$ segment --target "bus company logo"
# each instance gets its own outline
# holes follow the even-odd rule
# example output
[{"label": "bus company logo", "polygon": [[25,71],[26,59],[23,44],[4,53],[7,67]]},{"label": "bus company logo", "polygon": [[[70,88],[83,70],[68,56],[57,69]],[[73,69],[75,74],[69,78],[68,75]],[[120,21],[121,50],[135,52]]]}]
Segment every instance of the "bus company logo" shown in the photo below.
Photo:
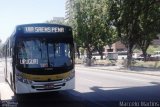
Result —
[{"label": "bus company logo", "polygon": [[24,30],[25,33],[61,33],[65,31],[63,27],[25,27]]}]

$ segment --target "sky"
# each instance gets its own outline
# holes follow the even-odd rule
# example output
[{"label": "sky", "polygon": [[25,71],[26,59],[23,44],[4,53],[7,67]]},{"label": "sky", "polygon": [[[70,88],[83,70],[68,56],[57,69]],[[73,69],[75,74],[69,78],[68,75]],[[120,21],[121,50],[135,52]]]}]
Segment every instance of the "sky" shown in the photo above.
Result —
[{"label": "sky", "polygon": [[50,20],[54,17],[65,17],[65,1],[67,0],[1,0],[0,7],[0,38],[2,41],[3,44],[6,40],[12,33],[13,32],[16,25],[34,23],[43,23],[48,20]]}]

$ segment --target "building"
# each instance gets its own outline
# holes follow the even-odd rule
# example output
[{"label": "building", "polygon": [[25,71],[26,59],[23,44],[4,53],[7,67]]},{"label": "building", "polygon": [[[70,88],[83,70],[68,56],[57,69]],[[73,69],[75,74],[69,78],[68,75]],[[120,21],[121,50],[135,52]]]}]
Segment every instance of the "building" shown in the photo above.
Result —
[{"label": "building", "polygon": [[66,7],[65,14],[65,20],[67,21],[73,18],[73,12],[74,0],[66,0],[65,9]]},{"label": "building", "polygon": [[105,48],[105,52],[107,53],[108,52],[114,52],[127,51],[127,49],[124,44],[123,44],[119,41],[116,42],[109,47],[108,44]]},{"label": "building", "polygon": [[64,17],[53,17],[52,19],[47,21],[47,23],[58,24],[64,24]]},{"label": "building", "polygon": [[[127,49],[124,44],[123,44],[119,41],[116,42],[109,47],[110,46],[106,46],[105,48],[105,52],[118,52],[127,51]],[[152,45],[160,45],[160,33],[157,37],[159,38],[153,40],[152,43]],[[111,48],[110,49],[110,47],[111,47]]]},{"label": "building", "polygon": [[59,21],[64,21],[64,17],[53,17],[52,21],[53,20],[54,21],[61,20]]}]

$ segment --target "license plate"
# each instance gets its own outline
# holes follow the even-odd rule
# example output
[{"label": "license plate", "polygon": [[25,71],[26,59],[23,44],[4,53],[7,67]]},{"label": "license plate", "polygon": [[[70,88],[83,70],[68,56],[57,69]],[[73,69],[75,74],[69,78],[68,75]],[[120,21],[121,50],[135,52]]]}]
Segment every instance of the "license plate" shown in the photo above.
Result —
[{"label": "license plate", "polygon": [[46,84],[45,87],[47,89],[54,88],[55,87],[54,84]]}]

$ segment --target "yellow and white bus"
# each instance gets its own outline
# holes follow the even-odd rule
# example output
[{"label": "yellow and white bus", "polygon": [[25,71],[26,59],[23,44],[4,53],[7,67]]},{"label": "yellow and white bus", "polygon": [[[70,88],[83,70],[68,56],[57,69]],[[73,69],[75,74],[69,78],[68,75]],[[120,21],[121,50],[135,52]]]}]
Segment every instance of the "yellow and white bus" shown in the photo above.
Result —
[{"label": "yellow and white bus", "polygon": [[74,66],[75,62],[74,55],[74,45],[73,40],[72,31],[71,27],[62,25],[54,24],[26,24],[22,25],[18,25],[13,33],[6,42],[3,47],[3,53],[5,65],[4,70],[5,79],[10,85],[12,89],[15,94],[36,93],[42,92],[55,91],[71,89],[74,89],[75,85],[75,71]]}]

